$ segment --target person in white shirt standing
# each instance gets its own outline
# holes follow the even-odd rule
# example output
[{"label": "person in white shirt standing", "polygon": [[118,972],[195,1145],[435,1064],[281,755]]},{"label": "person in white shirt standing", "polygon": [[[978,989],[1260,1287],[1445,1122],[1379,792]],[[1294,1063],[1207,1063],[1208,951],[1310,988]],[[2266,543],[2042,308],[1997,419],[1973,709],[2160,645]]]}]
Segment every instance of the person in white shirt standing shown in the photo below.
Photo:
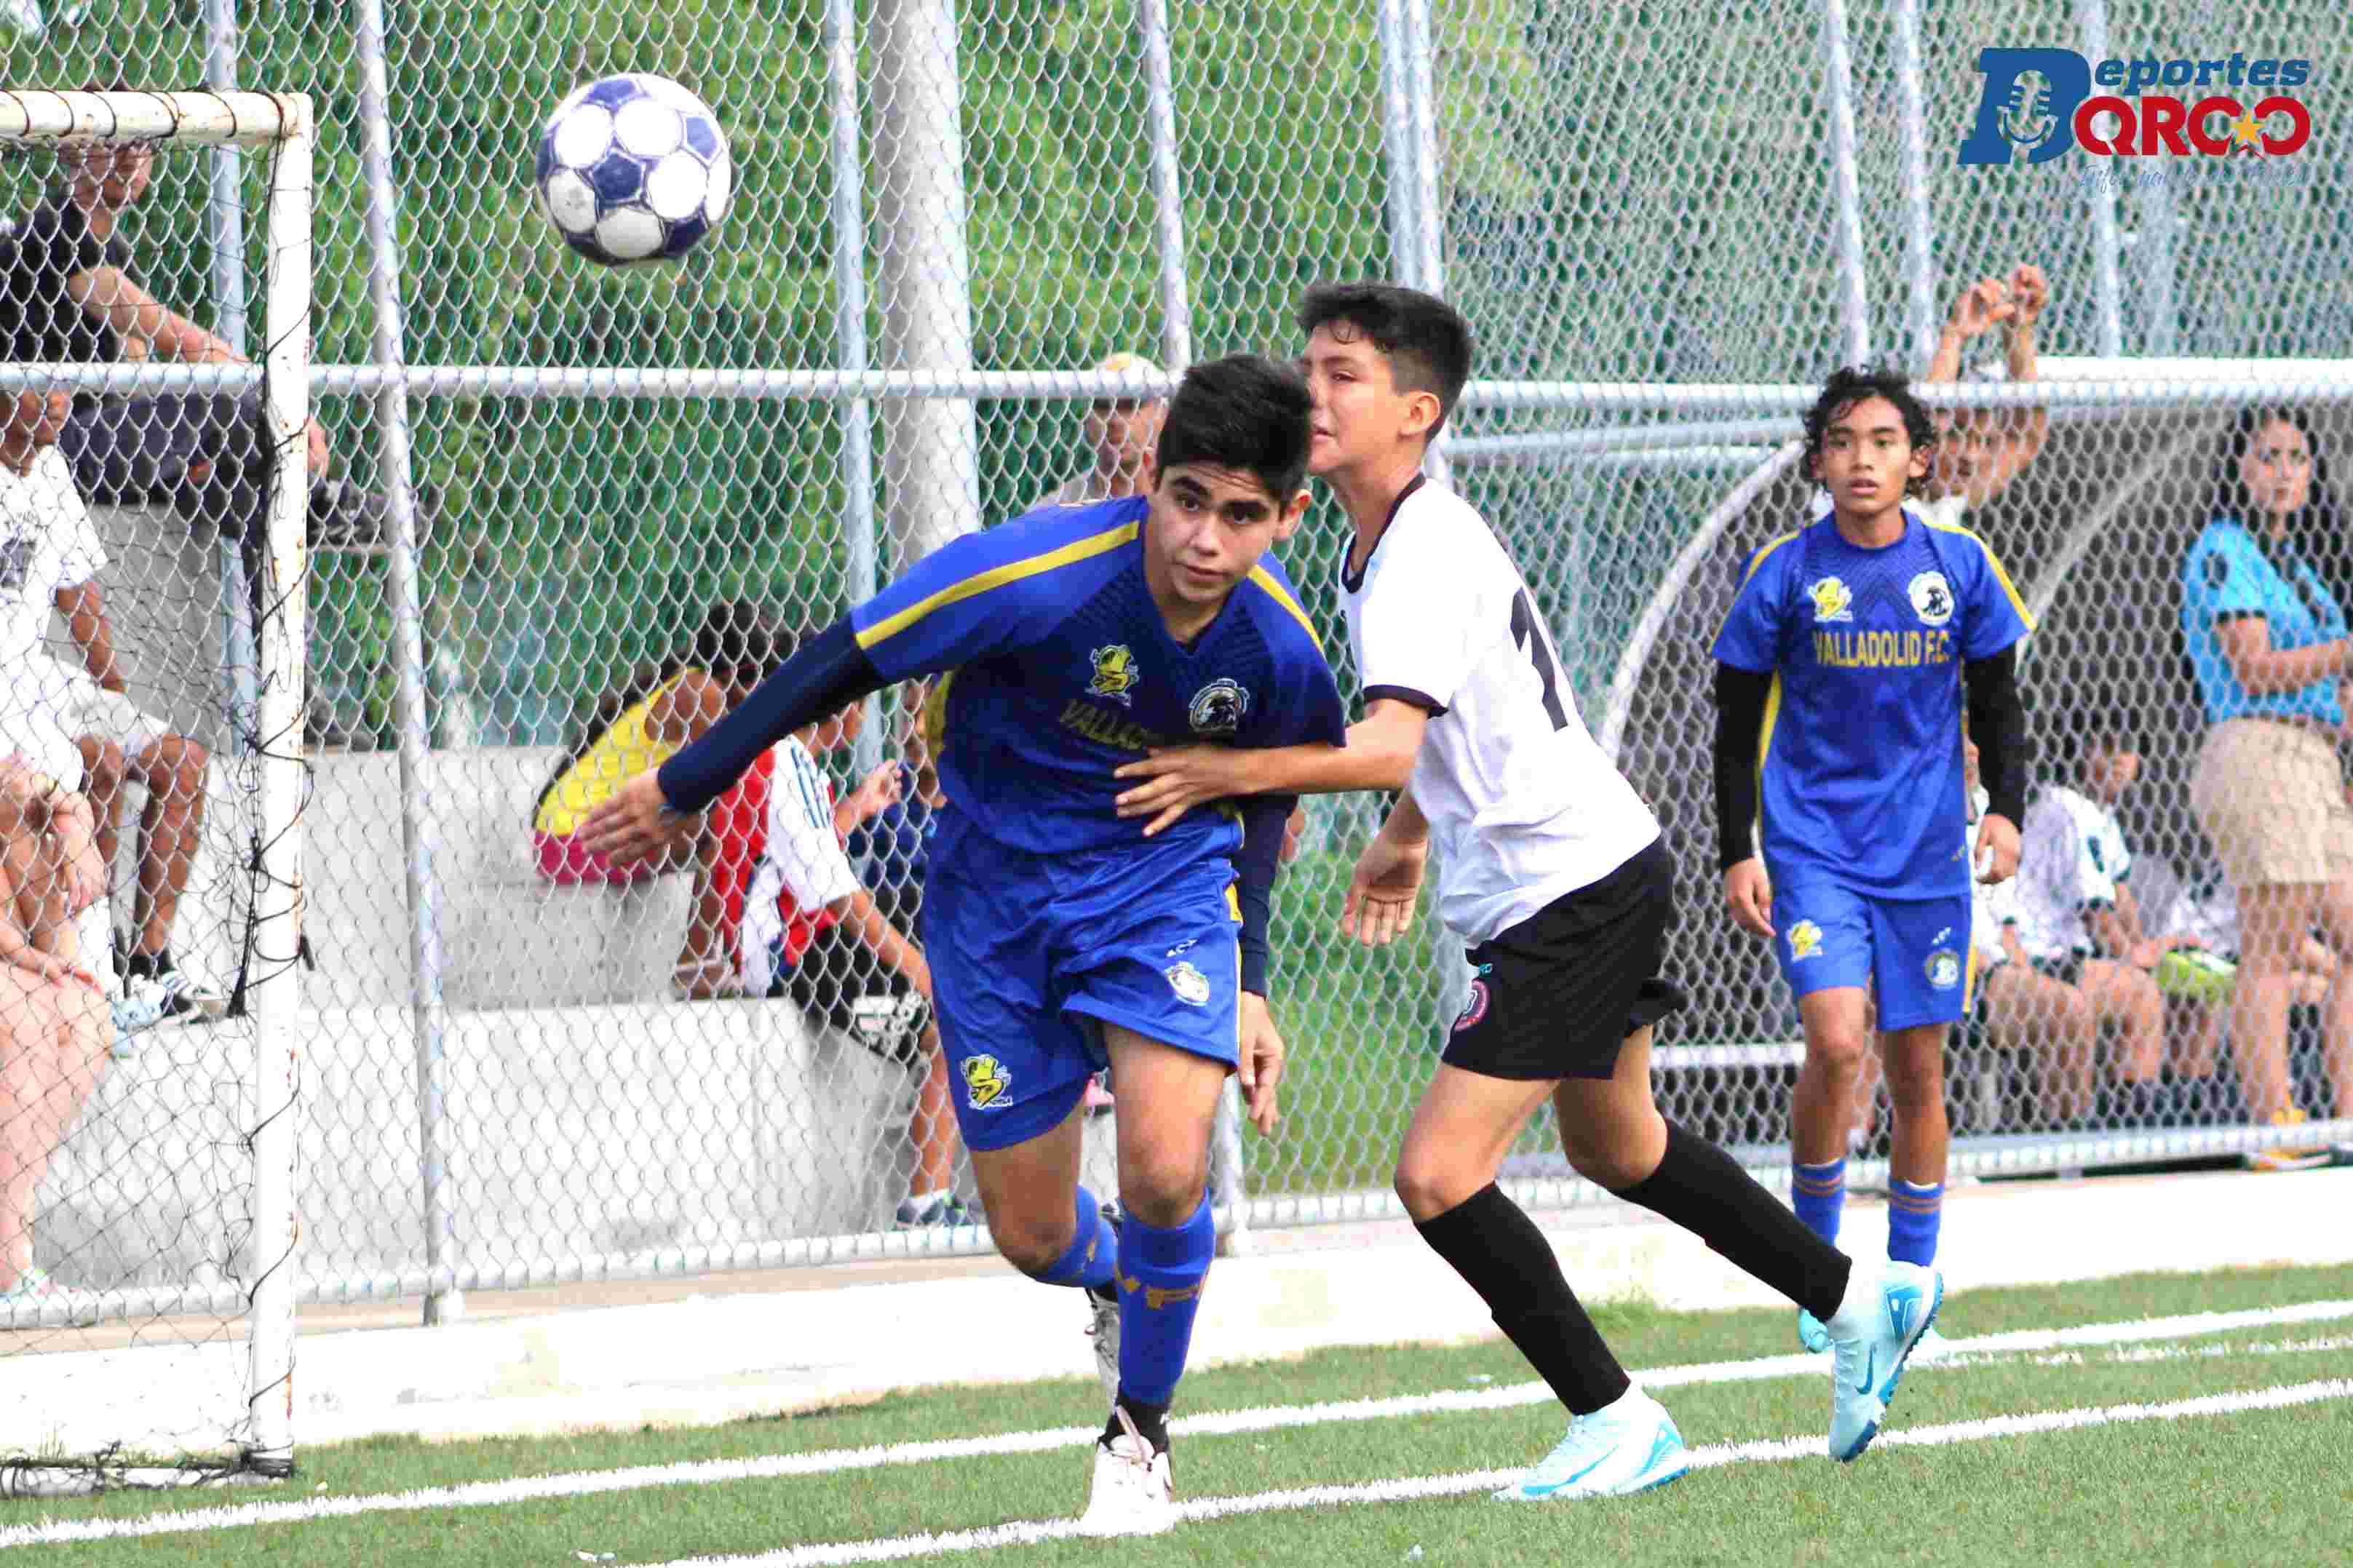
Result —
[{"label": "person in white shirt standing", "polygon": [[1661,968],[1672,910],[1672,868],[1656,819],[1587,731],[1533,594],[1480,513],[1422,474],[1423,455],[1468,381],[1472,353],[1468,323],[1441,300],[1394,285],[1345,284],[1311,289],[1298,310],[1314,410],[1309,467],[1342,501],[1354,532],[1343,584],[1366,710],[1341,748],[1176,748],[1118,770],[1146,780],[1120,798],[1154,832],[1196,804],[1235,795],[1372,789],[1403,792],[1357,866],[1340,921],[1345,931],[1376,946],[1409,930],[1432,847],[1440,857],[1440,917],[1464,942],[1477,978],[1401,1148],[1394,1184],[1424,1238],[1487,1302],[1499,1326],[1557,1394],[1572,1417],[1564,1441],[1500,1497],[1519,1500],[1630,1493],[1676,1479],[1689,1466],[1680,1436],[1664,1409],[1632,1384],[1567,1284],[1541,1230],[1495,1184],[1503,1158],[1539,1107],[1554,1105],[1569,1162],[1589,1181],[1683,1225],[1745,1269],[1831,1322],[1838,1352],[1829,1452],[1844,1462],[1869,1446],[1906,1357],[1942,1300],[1938,1276],[1909,1265],[1856,1268],[1715,1146],[1662,1120],[1650,1089],[1652,1027],[1683,1002]]},{"label": "person in white shirt standing", "polygon": [[[0,466],[0,672],[15,710],[42,710],[76,739],[104,865],[114,866],[116,810],[126,776],[145,789],[132,939],[123,958],[118,1021],[132,1031],[161,1019],[220,1014],[228,1001],[220,990],[177,969],[169,943],[198,843],[205,804],[206,749],[142,710],[126,690],[98,576],[108,560],[90,513],[55,439],[67,395],[49,394],[51,417],[32,426],[11,426],[12,453]],[[84,662],[80,668],[48,655],[44,644],[53,609],[62,615]],[[118,1051],[132,1049],[136,1033],[126,1033]]]}]

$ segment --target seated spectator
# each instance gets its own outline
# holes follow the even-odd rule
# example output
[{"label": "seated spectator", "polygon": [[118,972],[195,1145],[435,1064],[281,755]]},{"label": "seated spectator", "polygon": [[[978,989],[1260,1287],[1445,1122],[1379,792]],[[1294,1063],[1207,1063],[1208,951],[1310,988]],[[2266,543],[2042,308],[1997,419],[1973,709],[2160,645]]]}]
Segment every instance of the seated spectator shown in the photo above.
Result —
[{"label": "seated spectator", "polygon": [[[930,1007],[931,975],[921,951],[856,875],[843,841],[899,801],[901,763],[884,763],[839,805],[814,755],[854,745],[864,723],[865,705],[858,703],[780,742],[768,754],[776,760],[756,868],[744,903],[739,951],[742,989],[748,996],[789,997],[813,1025],[839,1031],[877,1055],[923,1074],[909,1131],[917,1160],[908,1196],[898,1205],[895,1220],[902,1228],[979,1223],[953,1192],[956,1137],[944,1058]],[[892,908],[911,916],[916,899],[903,890],[892,893]]]},{"label": "seated spectator", "polygon": [[[2353,640],[2343,607],[2315,564],[2315,552],[2341,532],[2345,521],[2327,487],[2309,419],[2299,409],[2257,405],[2242,410],[2223,435],[2201,531],[2182,563],[2180,626],[2208,724],[2190,786],[2191,807],[2237,893],[2241,952],[2228,1033],[2247,1108],[2257,1121],[2293,1130],[2307,1119],[2295,1099],[2287,1047],[2288,1016],[2305,940],[2319,930],[2340,962],[2353,952],[2353,818],[2337,763],[2337,742],[2348,721],[2340,685],[2353,670]],[[2324,1062],[2338,1107],[2353,1104],[2353,985],[2337,984],[2324,1014]],[[2319,1152],[2316,1147],[2283,1145],[2286,1159]]]},{"label": "seated spectator", "polygon": [[2113,808],[2138,777],[2140,761],[2125,725],[2105,716],[2085,715],[2062,731],[2052,749],[2058,773],[2030,806],[2022,834],[2014,925],[2023,950],[2038,972],[2081,988],[2099,1022],[2117,1025],[2124,1047],[2115,1068],[2120,1093],[2107,1112],[2096,1112],[2088,1102],[2089,1063],[2074,1075],[2072,1115],[2096,1114],[2103,1124],[2158,1122],[2168,1117],[2161,1084],[2166,1058],[2166,1005],[2154,973],[2166,952],[2198,942],[2179,933],[2154,939],[2144,931],[2130,881],[2132,859]]},{"label": "seated spectator", "polygon": [[[1024,510],[1035,510],[1049,507],[1079,505],[1134,495],[1140,492],[1143,473],[1155,450],[1166,404],[1163,398],[1119,398],[1094,400],[1083,420],[1082,428],[1092,465],[1032,501]],[[1158,365],[1140,355],[1124,352],[1112,354],[1093,368],[1105,374],[1161,374]]]},{"label": "seated spectator", "polygon": [[[54,444],[69,406],[67,394],[19,394],[5,402],[9,416],[0,426],[0,557],[21,564],[0,576],[0,677],[9,683],[11,707],[40,709],[79,743],[77,779],[86,779],[103,866],[113,868],[120,791],[126,776],[144,788],[133,937],[127,951],[113,955],[124,980],[122,1019],[128,1026],[223,1012],[228,999],[217,987],[180,971],[169,952],[177,910],[195,855],[203,813],[206,751],[144,712],[127,696],[97,574],[108,561],[89,513]],[[79,669],[50,657],[42,648],[53,608],[63,613],[86,666]]]},{"label": "seated spectator", "polygon": [[36,708],[0,713],[0,1301],[30,1305],[52,1295],[56,1287],[34,1263],[33,1229],[37,1193],[55,1151],[68,1134],[105,1068],[111,1037],[107,994],[84,947],[77,918],[100,905],[107,880],[95,844],[95,822],[86,799],[68,786],[81,768],[78,748],[51,717]]},{"label": "seated spectator", "polygon": [[[17,360],[101,363],[153,359],[199,364],[247,362],[235,346],[157,300],[140,282],[118,224],[152,185],[153,150],[144,143],[94,143],[59,153],[60,180],[0,244],[0,328]],[[189,519],[211,521],[227,536],[259,540],[276,458],[259,390],[129,396],[78,394],[59,441],[86,498],[101,502],[169,502]],[[314,419],[307,427],[315,540],[342,525],[321,484],[329,456],[325,435]]]},{"label": "seated spectator", "polygon": [[[682,746],[698,738],[781,659],[776,631],[766,614],[748,602],[724,601],[712,605],[691,638],[657,666],[640,668],[624,685],[599,699],[585,729],[567,751],[535,804],[533,826],[540,872],[555,885],[625,887],[680,867],[649,862],[623,869],[586,848],[574,837],[589,812],[634,773],[658,766]],[[723,887],[715,874],[723,851],[744,853],[721,829],[733,805],[726,797],[706,816],[692,855],[696,898],[673,976],[673,990],[689,997],[715,997],[732,984]]]},{"label": "seated spectator", "polygon": [[[2046,442],[2050,420],[2047,408],[1939,411],[1929,471],[1921,489],[1922,511],[1933,521],[1956,525],[1966,510],[1983,506],[2039,454]],[[2039,376],[2032,328],[2048,301],[2048,284],[2038,268],[2021,263],[2007,279],[1983,279],[1957,299],[1923,383],[1953,383],[1963,379],[1962,355],[1968,342],[1997,325],[2004,329],[2008,380],[2030,384]]]}]

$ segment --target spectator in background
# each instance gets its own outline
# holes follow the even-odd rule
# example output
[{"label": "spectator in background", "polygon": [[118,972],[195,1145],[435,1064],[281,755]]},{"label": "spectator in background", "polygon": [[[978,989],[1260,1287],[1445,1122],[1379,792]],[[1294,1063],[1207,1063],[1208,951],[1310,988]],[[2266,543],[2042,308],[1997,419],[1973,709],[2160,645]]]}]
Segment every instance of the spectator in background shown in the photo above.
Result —
[{"label": "spectator in background", "polygon": [[[228,1000],[217,987],[178,970],[169,949],[180,897],[191,870],[203,815],[206,751],[144,712],[127,696],[97,575],[108,560],[87,508],[54,443],[69,408],[65,392],[0,396],[0,676],[11,711],[31,711],[75,740],[79,754],[72,776],[94,810],[100,863],[111,872],[116,847],[115,813],[126,775],[148,792],[142,821],[134,931],[129,951],[117,955],[125,983],[119,1016],[128,1055],[137,1029],[167,1017],[220,1013]],[[42,650],[53,610],[63,613],[85,668],[65,664]],[[101,907],[90,942],[101,952],[110,945],[111,917]]]},{"label": "spectator in background", "polygon": [[[792,999],[813,1026],[837,1030],[878,1056],[922,1074],[909,1132],[916,1160],[908,1196],[898,1205],[894,1222],[902,1228],[978,1224],[953,1192],[956,1136],[945,1062],[931,1012],[931,973],[911,933],[921,880],[898,882],[883,899],[870,891],[850,863],[844,842],[901,802],[901,762],[883,763],[839,805],[815,755],[855,746],[866,719],[863,701],[786,737],[765,754],[774,771],[739,940],[739,971],[745,995]],[[918,820],[927,825],[937,780]]]},{"label": "spectator in background", "polygon": [[[1165,399],[1120,397],[1094,400],[1082,426],[1092,458],[1092,467],[1070,478],[1024,508],[1028,511],[1056,506],[1073,506],[1140,494],[1144,472],[1153,458],[1166,410]],[[1093,367],[1100,374],[1157,376],[1163,374],[1156,364],[1138,354],[1122,352],[1112,354]]]},{"label": "spectator in background", "polygon": [[2116,1065],[2116,1095],[2104,1110],[2094,1100],[2089,1055],[2071,1075],[2067,1115],[2094,1115],[2103,1125],[2158,1123],[2171,1119],[2160,1083],[2166,1061],[2166,1005],[2156,973],[2168,952],[2202,945],[2193,935],[2148,935],[2130,880],[2134,863],[2114,808],[2138,777],[2140,763],[2127,726],[2111,715],[2088,714],[2060,727],[2052,747],[2056,773],[2030,807],[2023,837],[2015,921],[2037,971],[2081,989],[2096,1021],[2116,1026],[2122,1049]]},{"label": "spectator in background", "polygon": [[[154,153],[146,143],[96,143],[59,153],[60,180],[0,244],[0,326],[16,360],[96,363],[158,359],[195,365],[247,363],[234,345],[162,303],[140,283],[118,224],[151,188]],[[258,538],[274,466],[272,442],[259,392],[122,395],[79,394],[59,440],[86,498],[104,503],[169,502],[192,521],[209,521],[227,536]],[[355,495],[320,489],[329,456],[325,435],[314,419],[307,427],[313,539],[367,527]]]},{"label": "spectator in background", "polygon": [[[721,601],[711,605],[692,637],[657,666],[639,668],[624,685],[599,699],[583,732],[567,750],[535,804],[533,828],[540,872],[555,885],[626,887],[678,867],[652,860],[622,869],[580,843],[575,835],[588,813],[636,773],[659,765],[682,746],[699,737],[782,658],[776,626],[765,612],[747,601]],[[745,852],[740,839],[722,832],[742,784],[712,807],[694,842],[695,900],[673,976],[673,991],[691,998],[719,996],[731,988],[734,968],[726,949],[727,919],[724,884],[718,874],[723,854],[741,858]]]},{"label": "spectator in background", "polygon": [[[2238,896],[2241,962],[2228,1033],[2248,1108],[2256,1119],[2289,1128],[2307,1119],[2293,1097],[2286,1041],[2288,1014],[2305,939],[2317,929],[2341,961],[2353,948],[2353,818],[2338,772],[2335,744],[2347,721],[2340,688],[2353,664],[2345,610],[2312,563],[2316,547],[2343,525],[2307,419],[2299,409],[2255,405],[2239,412],[2221,442],[2205,525],[2183,563],[2180,625],[2208,724],[2191,784],[2191,805]],[[2324,1017],[2324,1060],[2340,1115],[2353,1106],[2353,988],[2341,967]],[[2312,1151],[2288,1148],[2275,1152],[2290,1159]]]},{"label": "spectator in background", "polygon": [[[1931,521],[1954,526],[1965,510],[1984,505],[2041,452],[2048,435],[2049,411],[2038,408],[1940,411],[1928,474],[1920,489],[1922,514]],[[1968,342],[1998,325],[2004,331],[2008,377],[2014,384],[2037,380],[2034,325],[2048,301],[2048,284],[2038,268],[2021,263],[2005,279],[1981,279],[1956,300],[1923,382],[1949,384],[1963,379],[1962,355]]]},{"label": "spectator in background", "polygon": [[88,801],[68,785],[81,767],[76,746],[50,716],[34,708],[0,715],[0,1304],[36,1304],[54,1292],[47,1274],[34,1265],[32,1229],[37,1193],[56,1148],[64,1141],[104,1069],[111,1038],[108,998],[81,941],[78,917],[101,904],[107,879],[95,845],[95,823]]}]

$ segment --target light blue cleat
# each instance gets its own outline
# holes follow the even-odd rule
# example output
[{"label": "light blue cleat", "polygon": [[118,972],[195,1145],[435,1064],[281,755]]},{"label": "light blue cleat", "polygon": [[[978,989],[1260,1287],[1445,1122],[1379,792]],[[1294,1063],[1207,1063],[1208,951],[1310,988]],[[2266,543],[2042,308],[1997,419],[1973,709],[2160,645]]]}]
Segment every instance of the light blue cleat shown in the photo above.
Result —
[{"label": "light blue cleat", "polygon": [[1865,1310],[1869,1320],[1853,1337],[1842,1337],[1843,1321],[1832,1324],[1832,1407],[1828,1449],[1832,1459],[1848,1463],[1860,1456],[1875,1437],[1909,1357],[1930,1328],[1945,1294],[1942,1276],[1935,1268],[1893,1261],[1885,1266]]},{"label": "light blue cleat", "polygon": [[1563,1440],[1519,1481],[1493,1494],[1498,1500],[1532,1501],[1630,1494],[1666,1485],[1688,1472],[1689,1457],[1673,1420],[1661,1405],[1637,1387],[1603,1410],[1573,1418]]},{"label": "light blue cleat", "polygon": [[1831,1337],[1827,1327],[1809,1311],[1800,1309],[1798,1315],[1797,1331],[1801,1349],[1809,1352],[1819,1353],[1828,1351],[1831,1345]]}]

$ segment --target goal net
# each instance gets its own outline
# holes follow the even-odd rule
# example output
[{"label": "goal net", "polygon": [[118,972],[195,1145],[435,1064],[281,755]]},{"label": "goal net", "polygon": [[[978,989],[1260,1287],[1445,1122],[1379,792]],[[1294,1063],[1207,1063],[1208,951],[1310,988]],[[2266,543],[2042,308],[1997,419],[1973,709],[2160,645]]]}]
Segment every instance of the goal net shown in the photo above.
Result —
[{"label": "goal net", "polygon": [[[0,687],[0,1495],[47,1494],[290,1468],[302,746],[312,119],[308,98],[255,93],[0,91],[0,173],[14,226],[0,239],[0,611],[7,637]],[[208,278],[158,276],[143,262],[159,251],[212,257]]]}]

